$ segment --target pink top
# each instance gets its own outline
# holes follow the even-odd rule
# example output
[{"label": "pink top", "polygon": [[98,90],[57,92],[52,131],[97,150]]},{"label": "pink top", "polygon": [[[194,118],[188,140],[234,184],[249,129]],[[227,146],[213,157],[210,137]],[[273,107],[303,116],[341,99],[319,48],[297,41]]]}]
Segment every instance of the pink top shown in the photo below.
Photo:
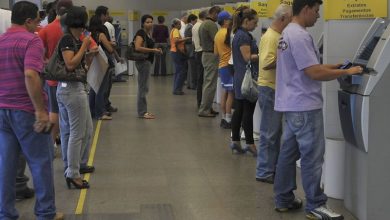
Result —
[{"label": "pink top", "polygon": [[[5,109],[12,109],[21,110],[33,113],[35,112],[33,105],[26,89],[24,72],[28,69],[33,70],[39,73],[43,70],[43,64],[44,48],[41,39],[35,34],[29,32],[25,29],[21,27],[12,27],[7,30],[7,32],[0,36],[0,108]],[[47,102],[47,96],[42,89],[42,94],[44,95],[46,104]]]}]

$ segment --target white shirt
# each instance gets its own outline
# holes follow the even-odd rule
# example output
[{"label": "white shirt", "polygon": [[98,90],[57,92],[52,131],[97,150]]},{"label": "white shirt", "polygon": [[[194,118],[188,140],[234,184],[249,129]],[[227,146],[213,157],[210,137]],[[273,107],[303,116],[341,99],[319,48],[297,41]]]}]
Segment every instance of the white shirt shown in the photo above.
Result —
[{"label": "white shirt", "polygon": [[186,25],[182,20],[181,23],[181,29],[179,31],[182,38],[186,37],[185,36],[184,32],[185,34]]},{"label": "white shirt", "polygon": [[11,11],[2,9],[0,9],[0,34],[5,33],[7,29],[11,26]]},{"label": "white shirt", "polygon": [[199,29],[199,28],[202,23],[201,19],[200,21],[199,19],[196,24],[193,26],[192,31],[192,40],[195,46],[195,52],[200,52],[202,51],[202,47],[200,46]]},{"label": "white shirt", "polygon": [[107,28],[111,39],[109,40],[112,42],[116,42],[115,35],[115,29],[113,25],[109,22],[105,22],[104,24]]}]

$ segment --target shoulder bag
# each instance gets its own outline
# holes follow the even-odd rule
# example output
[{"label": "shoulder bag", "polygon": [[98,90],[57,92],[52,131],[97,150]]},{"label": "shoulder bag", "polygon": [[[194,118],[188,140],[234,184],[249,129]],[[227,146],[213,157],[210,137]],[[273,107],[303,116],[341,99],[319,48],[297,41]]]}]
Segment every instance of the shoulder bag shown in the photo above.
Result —
[{"label": "shoulder bag", "polygon": [[[144,53],[140,52],[135,49],[135,45],[134,40],[135,42],[135,36],[132,42],[127,46],[126,56],[128,60],[137,61],[141,61],[145,60],[149,57],[149,53]],[[143,45],[143,47],[146,47],[146,39],[142,39],[144,40]]]},{"label": "shoulder bag", "polygon": [[252,102],[256,102],[258,97],[259,92],[258,89],[256,82],[253,78],[252,73],[251,66],[250,62],[249,62],[246,67],[246,70],[244,78],[242,82],[241,89],[242,96],[246,99]]},{"label": "shoulder bag", "polygon": [[[86,69],[84,69],[81,63],[80,63],[76,69],[72,71],[68,71],[66,67],[65,62],[60,60],[58,51],[59,49],[59,43],[62,41],[60,40],[56,47],[54,53],[45,67],[41,75],[43,79],[47,80],[62,81],[66,81],[81,82],[85,83],[87,79],[87,73]],[[77,51],[77,47],[75,41],[72,36],[75,51]]]}]

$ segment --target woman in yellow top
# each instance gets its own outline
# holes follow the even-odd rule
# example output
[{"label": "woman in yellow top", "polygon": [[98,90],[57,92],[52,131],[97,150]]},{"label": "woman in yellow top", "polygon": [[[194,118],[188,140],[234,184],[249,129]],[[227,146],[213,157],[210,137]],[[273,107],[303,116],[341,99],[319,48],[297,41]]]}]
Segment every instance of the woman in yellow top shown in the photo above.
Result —
[{"label": "woman in yellow top", "polygon": [[228,62],[231,56],[230,37],[229,33],[228,28],[231,28],[232,18],[230,14],[226,11],[222,11],[222,12],[218,14],[218,23],[221,27],[217,33],[214,40],[214,53],[219,56],[219,67],[218,72],[221,80],[222,88],[226,91],[222,93],[221,102],[222,119],[221,120],[220,127],[227,129],[231,129],[231,121],[232,115],[231,111],[234,98],[233,81],[233,66],[228,64]]},{"label": "woman in yellow top", "polygon": [[173,92],[174,95],[184,95],[184,92],[182,91],[186,75],[187,69],[188,69],[187,58],[185,54],[184,44],[186,40],[191,39],[189,38],[182,38],[179,31],[181,27],[181,20],[176,18],[172,20],[172,29],[170,33],[170,41],[171,47],[170,49],[174,63],[175,67],[174,81]]}]

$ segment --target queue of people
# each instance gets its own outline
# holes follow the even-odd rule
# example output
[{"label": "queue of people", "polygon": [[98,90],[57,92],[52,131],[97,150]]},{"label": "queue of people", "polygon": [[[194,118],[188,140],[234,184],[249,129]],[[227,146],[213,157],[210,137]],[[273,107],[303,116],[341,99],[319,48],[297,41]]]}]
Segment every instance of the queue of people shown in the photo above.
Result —
[{"label": "queue of people", "polygon": [[[232,131],[229,147],[234,153],[243,154],[247,152],[257,158],[256,180],[274,185],[275,211],[284,212],[299,209],[303,206],[302,200],[294,195],[296,188],[296,160],[301,159],[302,182],[306,198],[305,212],[308,219],[343,219],[342,215],[335,212],[326,206],[327,198],[320,187],[324,150],[324,132],[323,127],[321,81],[332,80],[340,76],[361,73],[362,68],[339,69],[340,65],[321,65],[319,59],[319,52],[306,28],[313,26],[319,17],[320,0],[294,0],[293,6],[282,4],[276,9],[272,23],[260,40],[259,48],[251,32],[257,27],[258,19],[257,12],[246,6],[240,7],[231,15],[216,5],[198,15],[186,15],[172,20],[170,34],[164,24],[164,17],[158,17],[159,26],[153,26],[154,17],[148,14],[141,16],[141,29],[137,31],[133,39],[136,51],[146,54],[146,58],[135,62],[138,73],[137,115],[143,119],[156,119],[155,115],[148,111],[146,98],[149,88],[149,77],[153,63],[157,61],[158,67],[154,69],[154,75],[166,75],[165,58],[168,39],[175,68],[173,83],[173,95],[184,95],[183,89],[186,78],[190,89],[197,89],[198,117],[213,118],[220,114],[212,108],[219,75],[223,90],[221,100],[221,127]],[[112,84],[111,77],[115,62],[123,62],[115,50],[116,43],[110,34],[108,22],[109,10],[106,6],[99,6],[89,21],[89,26],[87,31],[88,16],[85,8],[74,6],[72,0],[58,0],[55,7],[56,19],[36,33],[40,20],[37,6],[33,3],[25,1],[16,2],[11,13],[11,26],[0,38],[0,53],[8,55],[0,57],[0,118],[3,122],[0,131],[0,219],[18,219],[18,214],[15,208],[15,179],[25,178],[21,184],[26,184],[24,169],[27,160],[34,182],[36,201],[35,214],[39,220],[54,219],[64,219],[63,214],[56,211],[54,193],[53,159],[55,139],[60,135],[65,182],[68,188],[84,189],[90,187],[89,183],[81,178],[81,174],[94,172],[96,168],[87,164],[93,129],[92,119],[112,120],[111,114],[118,110],[111,105],[109,98]],[[83,81],[46,81],[43,86],[40,75],[46,63],[55,55],[67,71],[86,71],[100,45],[108,58],[109,66],[99,90],[95,91]],[[259,92],[257,100],[261,109],[260,138],[257,149],[253,135],[253,118],[256,102],[242,93],[242,84],[248,72],[258,83]],[[240,128],[245,132],[245,147],[241,146]]]}]

